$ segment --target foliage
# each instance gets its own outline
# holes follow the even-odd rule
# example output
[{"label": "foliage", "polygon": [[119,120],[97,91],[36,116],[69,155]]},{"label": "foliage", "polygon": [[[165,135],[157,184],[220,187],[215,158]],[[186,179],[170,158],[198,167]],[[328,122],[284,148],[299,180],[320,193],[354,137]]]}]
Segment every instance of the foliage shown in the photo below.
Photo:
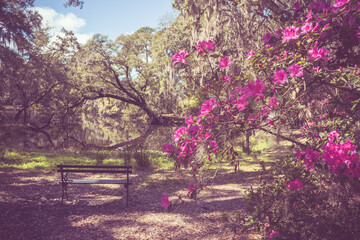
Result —
[{"label": "foliage", "polygon": [[[255,227],[258,231],[263,232],[266,240],[271,231],[278,231],[281,235],[280,239],[356,239],[360,232],[359,224],[360,202],[358,195],[358,191],[360,182],[357,180],[353,181],[343,176],[335,177],[328,172],[325,167],[319,168],[315,171],[311,172],[305,170],[301,162],[291,158],[290,159],[279,161],[275,167],[271,169],[272,176],[276,179],[272,181],[263,180],[259,188],[255,190],[251,189],[247,195],[249,218],[253,220],[246,226],[251,228]],[[285,184],[294,179],[301,179],[304,187],[295,191],[288,188]]]},{"label": "foliage", "polygon": [[[357,1],[346,0],[342,1],[338,0],[335,4],[317,2],[309,4],[309,11],[305,15],[299,14],[300,5],[295,6],[286,15],[297,17],[297,21],[284,26],[275,33],[266,33],[263,38],[264,46],[260,49],[248,53],[250,68],[243,72],[236,72],[237,66],[225,53],[214,49],[211,41],[200,41],[196,47],[199,56],[193,57],[195,51],[188,53],[183,50],[173,56],[173,64],[183,66],[191,79],[191,68],[197,67],[196,62],[198,58],[203,68],[207,68],[209,73],[207,91],[210,98],[202,103],[201,108],[195,116],[190,115],[185,121],[187,126],[183,126],[174,132],[174,145],[168,144],[164,146],[164,151],[177,158],[177,163],[191,168],[195,175],[205,164],[228,152],[229,161],[235,153],[230,140],[242,132],[257,131],[264,131],[291,142],[301,148],[297,153],[302,169],[295,165],[288,169],[284,164],[276,174],[286,174],[284,178],[259,191],[252,200],[259,196],[269,197],[258,204],[256,223],[267,218],[270,224],[267,238],[299,239],[305,236],[310,239],[317,239],[326,234],[325,239],[339,236],[333,225],[345,225],[351,222],[358,212],[358,195],[355,191],[360,174],[360,159],[357,154],[359,111],[358,103],[360,74],[357,69],[359,54],[359,14],[360,6]],[[300,207],[311,203],[301,217],[293,218],[294,214],[288,216],[289,206],[286,201],[297,199]],[[301,129],[304,141],[282,134],[280,126],[289,129]],[[349,218],[339,218],[340,222],[330,221],[337,210]],[[353,231],[344,236],[352,238],[358,234],[358,228],[352,227]],[[321,225],[314,225],[308,216],[314,217],[311,212],[317,212],[316,220]],[[334,194],[329,186],[329,182],[338,183]],[[332,208],[333,201],[344,203],[338,208]],[[303,219],[297,227],[293,225],[298,218]],[[286,188],[292,190],[291,194],[284,194]],[[325,174],[325,181],[317,180]],[[351,215],[349,211],[354,211],[355,215]],[[322,226],[328,221],[329,225]],[[316,195],[318,190],[322,193]]]}]

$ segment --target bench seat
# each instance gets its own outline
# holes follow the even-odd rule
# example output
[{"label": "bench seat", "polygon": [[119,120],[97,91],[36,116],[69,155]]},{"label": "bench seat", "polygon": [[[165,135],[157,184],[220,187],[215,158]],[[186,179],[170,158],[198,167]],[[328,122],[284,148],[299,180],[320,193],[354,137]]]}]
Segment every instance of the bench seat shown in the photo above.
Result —
[{"label": "bench seat", "polygon": [[[65,199],[67,199],[67,185],[70,184],[123,184],[126,189],[126,206],[128,206],[129,196],[129,186],[131,182],[129,178],[129,174],[132,173],[132,166],[119,166],[103,165],[99,166],[87,165],[65,165],[61,164],[57,165],[58,171],[61,175],[61,180],[62,192],[61,203]],[[73,173],[104,174],[104,173],[109,174],[113,174],[117,175],[122,174],[126,176],[125,180],[123,176],[122,179],[77,179],[69,178],[69,173]],[[75,175],[76,178],[81,177]]]},{"label": "bench seat", "polygon": [[100,179],[69,179],[68,178],[67,183],[76,184],[131,184],[131,182],[128,183],[127,180],[118,180]]}]

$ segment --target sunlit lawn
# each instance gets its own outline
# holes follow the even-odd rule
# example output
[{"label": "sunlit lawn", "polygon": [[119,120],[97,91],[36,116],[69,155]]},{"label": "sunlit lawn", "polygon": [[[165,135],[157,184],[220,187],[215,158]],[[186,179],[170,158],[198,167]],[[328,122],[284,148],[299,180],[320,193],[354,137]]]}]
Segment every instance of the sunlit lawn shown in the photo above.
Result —
[{"label": "sunlit lawn", "polygon": [[[56,165],[61,164],[75,164],[94,165],[98,164],[111,165],[125,165],[125,159],[130,159],[130,165],[132,165],[137,169],[156,169],[169,170],[174,169],[174,160],[169,158],[165,154],[160,151],[150,150],[144,150],[130,153],[115,151],[80,151],[30,150],[6,149],[3,156],[0,160],[0,168],[5,169],[21,169],[34,170],[51,171],[56,169]],[[275,161],[284,157],[287,151],[283,151],[290,147],[287,142],[280,142],[280,144],[275,141],[275,138],[265,134],[250,137],[251,143],[251,154],[247,155],[239,148],[235,149],[238,154],[238,170],[243,171],[255,171],[259,170],[263,167],[267,168]],[[219,157],[213,163],[207,166],[210,169],[216,169],[220,168],[224,170],[233,171],[234,167],[229,164],[226,160]]]}]

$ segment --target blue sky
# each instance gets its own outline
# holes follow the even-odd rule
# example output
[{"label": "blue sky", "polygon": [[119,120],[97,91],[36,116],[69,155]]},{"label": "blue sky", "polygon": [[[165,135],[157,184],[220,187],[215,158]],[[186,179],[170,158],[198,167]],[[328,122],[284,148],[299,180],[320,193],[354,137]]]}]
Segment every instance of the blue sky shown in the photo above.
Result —
[{"label": "blue sky", "polygon": [[43,16],[45,24],[53,28],[51,34],[58,34],[63,27],[76,33],[78,39],[81,43],[85,43],[92,35],[98,33],[109,36],[113,40],[118,36],[122,34],[130,34],[142,27],[147,26],[156,28],[163,17],[170,14],[176,15],[176,11],[172,9],[172,4],[173,0],[85,0],[84,8],[64,7],[63,5],[66,0],[35,0],[35,9]]}]

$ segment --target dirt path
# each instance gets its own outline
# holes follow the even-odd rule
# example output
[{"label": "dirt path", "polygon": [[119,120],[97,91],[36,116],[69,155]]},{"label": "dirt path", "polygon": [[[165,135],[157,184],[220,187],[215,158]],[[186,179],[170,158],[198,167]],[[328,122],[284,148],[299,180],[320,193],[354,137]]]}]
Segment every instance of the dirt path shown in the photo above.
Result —
[{"label": "dirt path", "polygon": [[[245,188],[256,183],[257,173],[253,172],[233,173],[218,173],[216,178],[211,181],[211,185],[201,192],[197,201],[191,200],[184,196],[187,192],[186,187],[191,181],[191,177],[184,171],[137,171],[132,176],[133,184],[130,189],[130,207],[126,208],[123,190],[114,185],[69,185],[69,192],[70,200],[61,205],[59,199],[61,191],[58,174],[54,172],[48,173],[40,173],[16,170],[0,171],[0,239],[44,239],[48,240],[55,239],[194,239],[260,239],[256,234],[234,235],[220,219],[221,213],[231,213],[240,210],[245,206],[243,196]],[[168,212],[161,207],[161,197],[166,192],[172,200],[180,193],[185,199],[185,204],[175,206],[172,212]]]}]

